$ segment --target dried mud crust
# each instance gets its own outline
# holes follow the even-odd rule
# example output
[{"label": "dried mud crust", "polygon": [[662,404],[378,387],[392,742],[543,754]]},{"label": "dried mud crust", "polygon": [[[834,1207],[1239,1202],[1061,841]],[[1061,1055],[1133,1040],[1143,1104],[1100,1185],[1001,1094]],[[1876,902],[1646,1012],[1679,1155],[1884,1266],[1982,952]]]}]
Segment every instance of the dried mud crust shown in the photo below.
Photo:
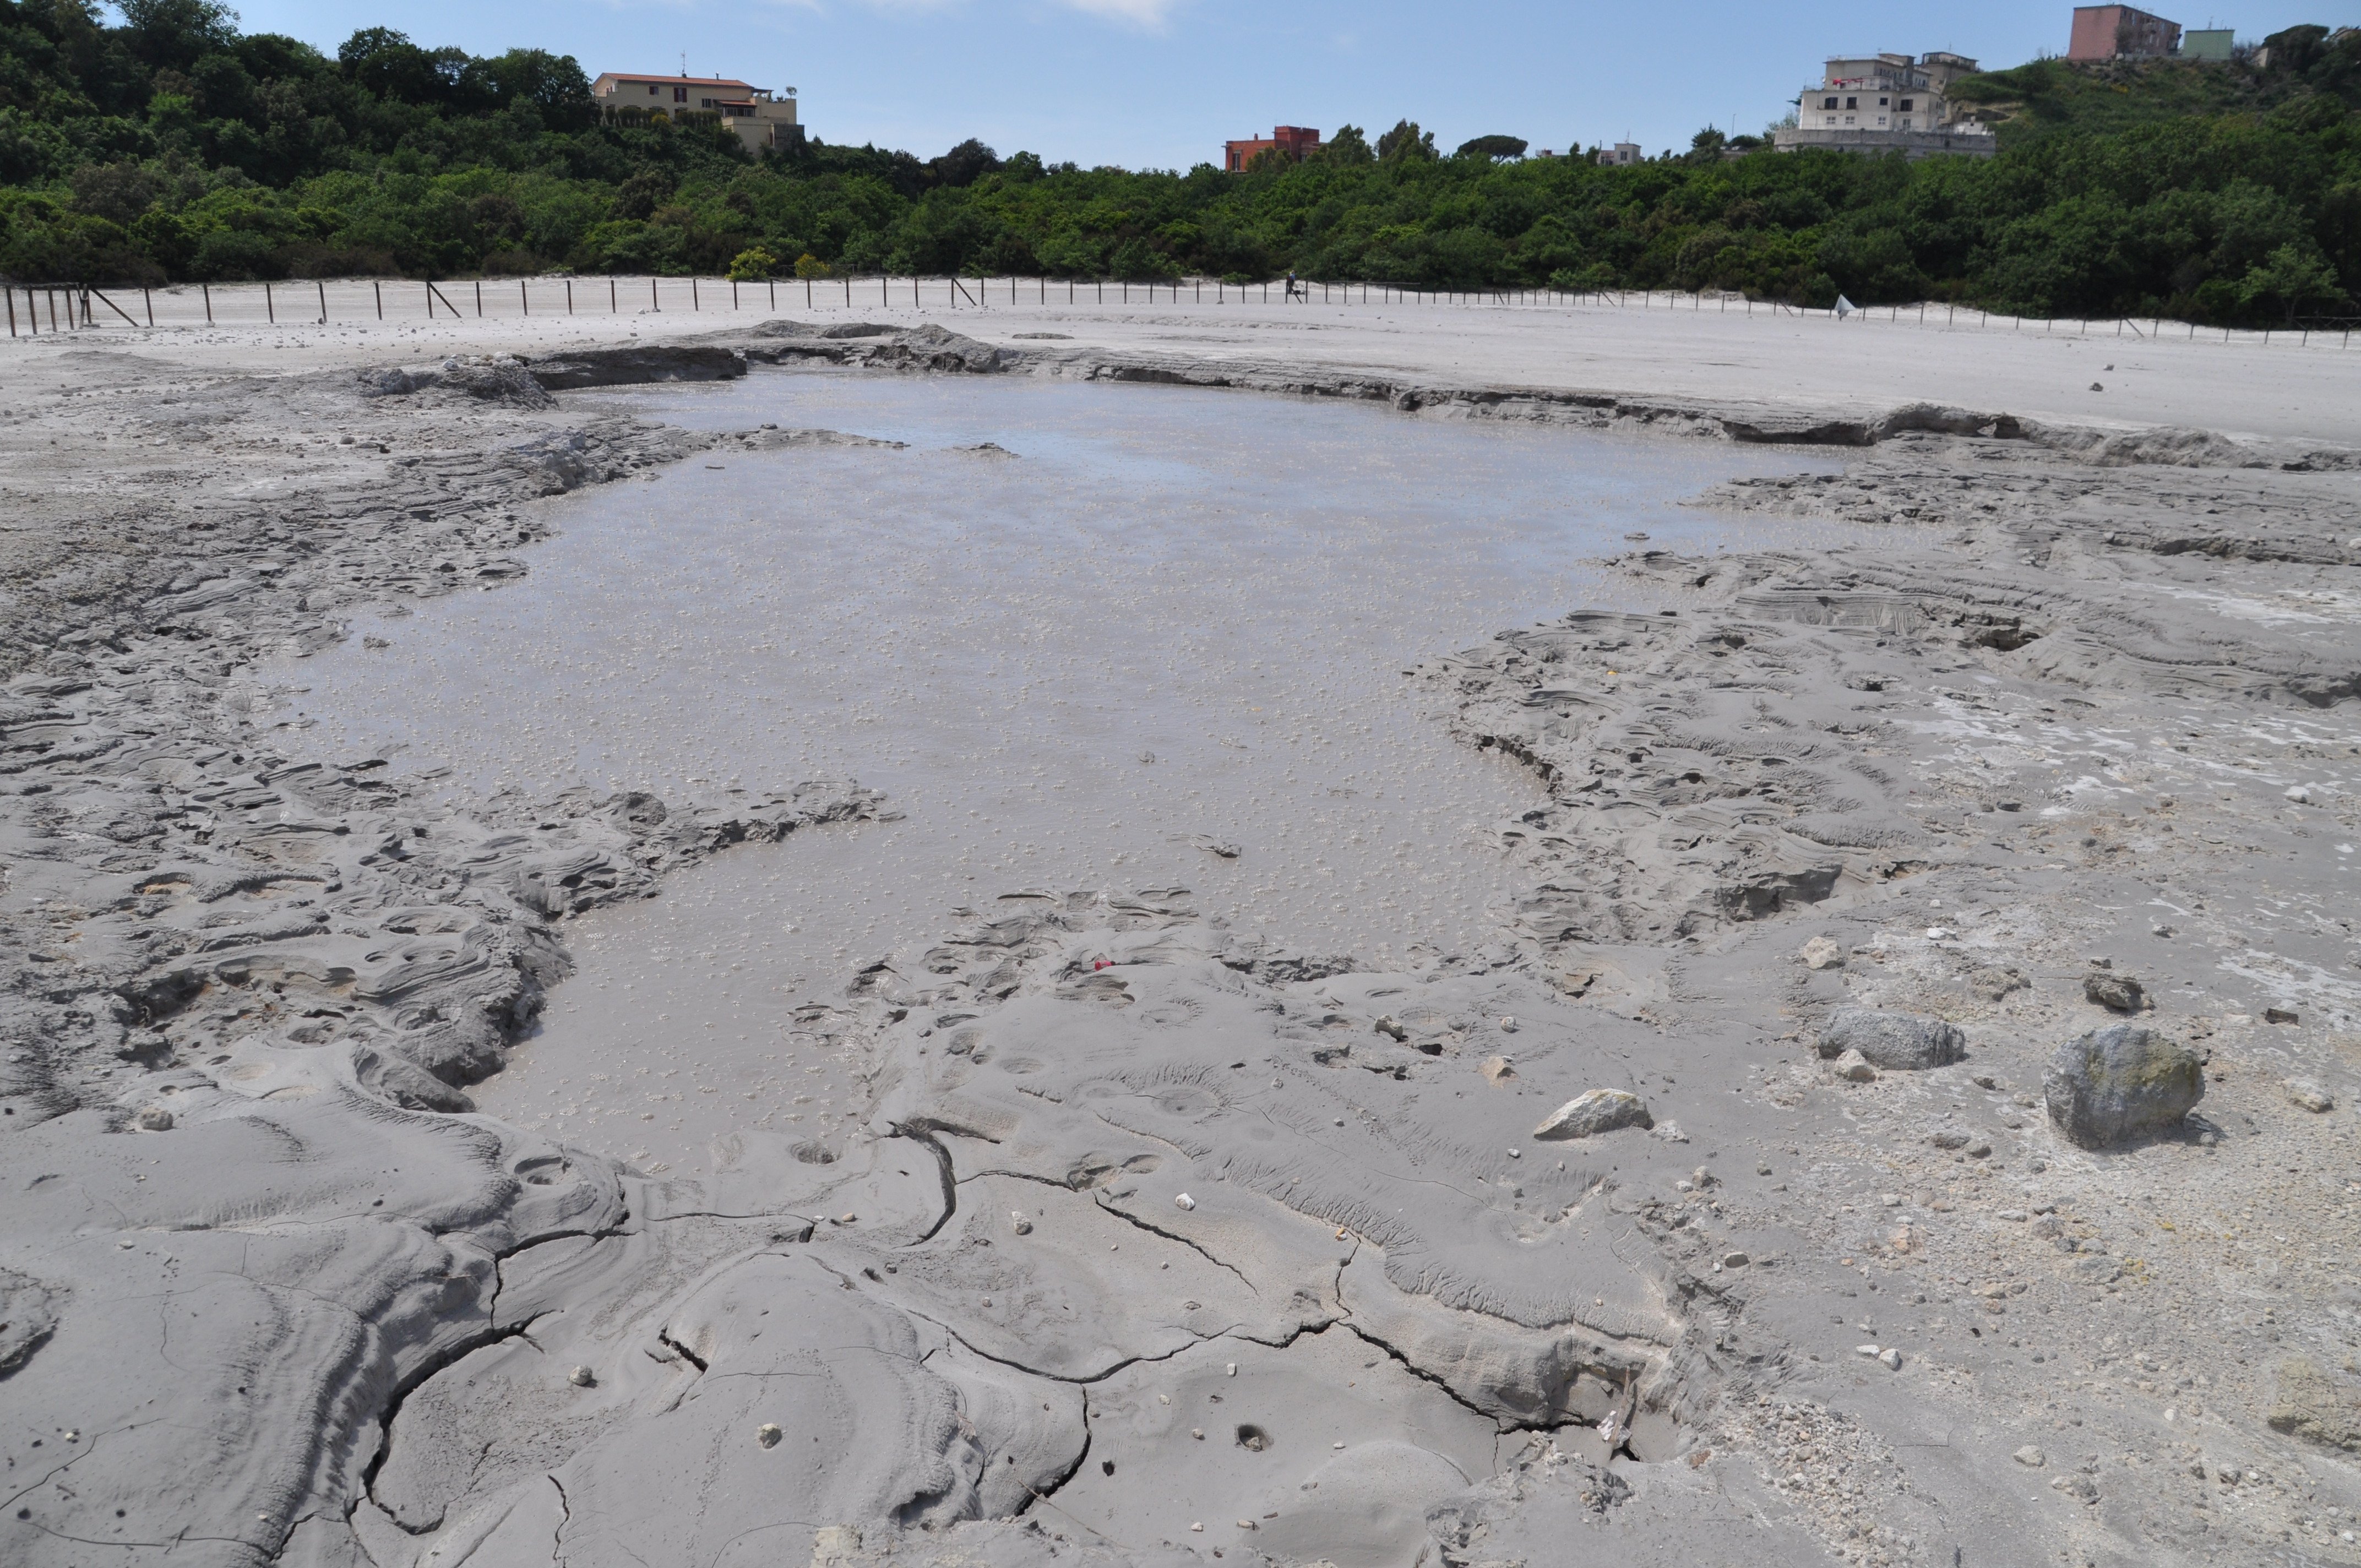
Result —
[{"label": "dried mud crust", "polygon": [[[1642,1565],[1747,1554],[1769,1563],[2345,1561],[2361,1493],[2344,1458],[2361,1402],[2350,1343],[2352,953],[2356,489],[2343,454],[2265,452],[2185,432],[2089,433],[1933,408],[1862,422],[986,345],[862,324],[281,378],[168,377],[136,356],[89,352],[0,446],[7,625],[0,1171],[16,1195],[0,1245],[0,1374],[20,1420],[0,1540],[10,1561],[73,1563],[99,1541],[132,1561],[1000,1562],[1563,1562],[1570,1547]],[[817,431],[702,435],[570,408],[559,389],[730,376],[787,357],[953,374],[1009,369],[1381,399],[1407,411],[1868,446],[1843,476],[1724,486],[1711,503],[1895,523],[1883,549],[1615,561],[1641,610],[1516,630],[1415,674],[1455,695],[1462,734],[1533,766],[1554,800],[1499,831],[1532,883],[1499,943],[1389,972],[1241,938],[1177,889],[1011,891],[907,968],[865,968],[826,1021],[873,1086],[867,1137],[781,1150],[705,1185],[658,1182],[466,1113],[464,1100],[565,970],[564,920],[720,849],[878,809],[849,782],[662,803],[642,795],[466,801],[406,793],[374,759],[290,769],[252,718],[256,659],[329,645],[356,608],[512,581],[555,497],[713,448],[861,439]],[[2144,1022],[2206,1052],[2208,1096],[2180,1136],[2093,1154],[2052,1136],[2036,1094],[2051,1050],[2104,1018],[2092,961],[2146,981]],[[1839,1079],[1814,1045],[1839,1004],[1946,1019],[1968,1036],[1965,1062]],[[1654,1125],[1539,1142],[1552,1109],[1601,1087],[1644,1097]]]}]

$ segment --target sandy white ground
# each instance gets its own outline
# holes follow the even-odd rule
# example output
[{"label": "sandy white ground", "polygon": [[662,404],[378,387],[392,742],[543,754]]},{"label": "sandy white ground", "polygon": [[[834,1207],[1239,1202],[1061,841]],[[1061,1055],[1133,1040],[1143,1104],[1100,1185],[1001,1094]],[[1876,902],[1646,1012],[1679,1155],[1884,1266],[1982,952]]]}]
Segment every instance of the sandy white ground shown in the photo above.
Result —
[{"label": "sandy white ground", "polygon": [[[992,344],[1015,344],[1027,333],[1066,334],[1069,347],[1213,356],[1290,368],[1368,371],[1455,386],[1535,386],[1870,416],[1911,401],[1948,404],[2072,425],[2192,427],[2228,434],[2350,444],[2361,425],[2361,352],[2343,346],[2347,335],[2235,334],[2165,323],[2155,338],[2137,336],[2152,323],[2019,322],[1931,308],[1923,324],[1907,306],[1896,321],[1875,310],[1843,322],[1712,302],[1617,305],[1379,302],[1284,305],[1250,299],[1131,301],[1042,302],[1022,283],[1016,302],[986,293],[983,309],[947,306],[940,282],[928,282],[914,311],[906,286],[856,285],[850,305],[822,284],[809,311],[782,284],[780,319],[938,323]],[[283,369],[469,352],[539,353],[628,335],[661,342],[748,326],[773,316],[749,284],[738,312],[708,280],[705,311],[691,313],[675,280],[662,312],[644,312],[626,284],[620,316],[590,310],[601,280],[580,281],[581,315],[517,314],[515,300],[490,286],[486,317],[423,319],[412,302],[409,321],[373,322],[364,285],[335,285],[329,302],[338,323],[134,328],[115,320],[77,335],[17,339],[7,346],[27,367],[79,344],[137,345],[200,369]],[[220,315],[260,313],[251,288],[216,291]]]}]

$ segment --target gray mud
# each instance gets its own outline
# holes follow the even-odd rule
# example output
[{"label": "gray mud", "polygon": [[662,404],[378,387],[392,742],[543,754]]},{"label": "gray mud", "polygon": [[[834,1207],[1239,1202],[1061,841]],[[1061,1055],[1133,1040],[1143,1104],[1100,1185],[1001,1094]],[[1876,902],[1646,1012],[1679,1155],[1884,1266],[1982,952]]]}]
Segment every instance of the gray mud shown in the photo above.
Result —
[{"label": "gray mud", "polygon": [[[1456,741],[1441,702],[1405,677],[1475,624],[1512,624],[1600,591],[1596,560],[1634,532],[1698,549],[1859,536],[1844,525],[1741,522],[1675,504],[1721,471],[1685,446],[1515,426],[1414,422],[1387,411],[1155,389],[766,371],[730,385],[629,404],[689,428],[831,427],[906,444],[734,455],[586,497],[517,591],[448,598],[317,656],[265,670],[291,752],[311,759],[383,755],[390,774],[472,794],[639,784],[660,793],[753,779],[857,776],[889,797],[895,821],[796,839],[579,923],[568,943],[583,968],[483,1104],[517,1124],[676,1176],[744,1159],[746,1138],[830,1136],[865,1103],[836,1049],[850,1022],[835,1008],[850,975],[879,963],[916,975],[955,911],[1019,888],[1182,887],[1238,938],[1371,965],[1493,946],[1521,885],[1519,816],[1547,802],[1528,769]],[[1794,459],[1766,456],[1748,466],[1791,475]]]},{"label": "gray mud", "polygon": [[[2064,432],[1952,409],[1850,422],[1059,350],[1019,356],[943,333],[779,329],[707,351],[471,361],[262,379],[92,353],[23,404],[5,460],[7,664],[0,1362],[7,1561],[406,1563],[2349,1563],[2361,1525],[2353,1165],[2357,499],[2349,454],[2267,450],[2198,432]],[[1059,380],[1199,382],[1251,422],[1377,421],[1400,508],[1326,494],[1307,441],[1245,448],[1313,550],[1239,549],[1241,496],[1182,439],[1093,490],[1090,441],[984,406],[957,441],[876,446],[957,422],[726,418],[781,357],[965,378],[991,394],[1159,397]],[[1852,445],[1850,461],[1741,468],[1716,444],[1706,503],[1764,521],[1553,530],[1548,471],[1475,535],[1448,529],[1452,451],[1531,455],[1584,431]],[[2180,1124],[2094,1151],[2056,1132],[2041,1088],[2069,1040],[2126,1017],[2202,1058],[2205,1097]],[[708,520],[776,465],[776,493],[882,498],[881,521],[847,516],[814,583]],[[1027,629],[983,583],[1052,584],[1197,672],[1120,663],[1121,638]],[[1943,1041],[1925,1069],[1819,1048],[1839,1006],[1907,1016],[1836,1039]],[[755,930],[874,858],[892,882],[867,910],[831,886],[815,943]],[[865,629],[829,609],[861,578],[932,587]],[[1358,847],[1307,793],[1341,774],[1374,782]],[[727,1111],[643,1109],[648,1050]],[[626,1005],[549,1003],[661,973],[682,1016]],[[1170,724],[1161,795],[1132,779],[1130,721]],[[1257,705],[1290,743],[1283,762],[1228,761]],[[656,1135],[726,1149],[694,1177],[653,1169]],[[1029,803],[1031,766],[1091,799],[1091,812]],[[60,465],[48,440],[97,431],[109,461]],[[1010,522],[1060,499],[1063,553]],[[734,383],[662,394],[581,389],[653,378]],[[1119,719],[1077,711],[1091,683],[1125,683]],[[882,407],[865,381],[818,381],[816,400]],[[816,666],[748,662],[791,630]]]}]

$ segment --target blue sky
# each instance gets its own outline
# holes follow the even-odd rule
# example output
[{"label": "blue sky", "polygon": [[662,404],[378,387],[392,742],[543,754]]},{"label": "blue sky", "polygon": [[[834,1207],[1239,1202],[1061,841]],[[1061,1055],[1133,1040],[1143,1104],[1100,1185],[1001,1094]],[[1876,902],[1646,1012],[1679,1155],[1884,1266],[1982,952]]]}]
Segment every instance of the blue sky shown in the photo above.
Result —
[{"label": "blue sky", "polygon": [[[1221,142],[1289,123],[1332,130],[1348,121],[1374,133],[1408,115],[1447,148],[1473,136],[1505,132],[1553,149],[1632,138],[1653,152],[1686,143],[1703,125],[1758,132],[1779,115],[1830,52],[1952,49],[2000,67],[2065,49],[2071,0],[1993,0],[1982,5],[1811,0],[1801,5],[1496,3],[1480,6],[1226,0],[247,0],[238,7],[247,30],[285,32],[329,49],[362,26],[390,25],[428,47],[454,43],[479,54],[527,44],[577,56],[586,70],[688,70],[799,90],[804,122],[824,139],[900,147],[928,157],[972,135],[1005,153],[1028,148],[1051,160],[1177,168],[1219,158]],[[2361,0],[2262,0],[2251,9],[2205,14],[2158,7],[2187,27],[2230,26],[2249,38],[2305,20],[2333,26],[2361,23]]]}]

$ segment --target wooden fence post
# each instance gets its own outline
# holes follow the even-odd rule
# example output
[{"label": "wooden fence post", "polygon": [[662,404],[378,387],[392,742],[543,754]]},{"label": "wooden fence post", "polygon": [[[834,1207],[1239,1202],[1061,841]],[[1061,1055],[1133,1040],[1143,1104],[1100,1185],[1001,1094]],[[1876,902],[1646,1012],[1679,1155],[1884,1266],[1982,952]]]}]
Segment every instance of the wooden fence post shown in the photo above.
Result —
[{"label": "wooden fence post", "polygon": [[530,313],[529,298],[525,279],[520,278],[521,312],[522,315],[529,318]]},{"label": "wooden fence post", "polygon": [[210,303],[209,283],[200,284],[203,296],[207,324],[213,324],[214,318]]},{"label": "wooden fence post", "polygon": [[475,303],[478,315],[480,320],[483,314],[481,281],[479,278],[474,282]]},{"label": "wooden fence post", "polygon": [[315,284],[318,290],[319,300],[321,313],[320,323],[324,325],[328,324],[328,314],[324,293],[324,280],[315,280]]},{"label": "wooden fence post", "polygon": [[[154,325],[152,303],[152,291],[147,287],[143,285],[143,299],[145,302],[148,326],[152,329]],[[13,325],[13,311],[12,313],[12,327]]]},{"label": "wooden fence post", "polygon": [[268,320],[271,324],[275,324],[275,306],[272,300],[272,291],[270,284],[267,280],[265,283],[267,316]]}]

